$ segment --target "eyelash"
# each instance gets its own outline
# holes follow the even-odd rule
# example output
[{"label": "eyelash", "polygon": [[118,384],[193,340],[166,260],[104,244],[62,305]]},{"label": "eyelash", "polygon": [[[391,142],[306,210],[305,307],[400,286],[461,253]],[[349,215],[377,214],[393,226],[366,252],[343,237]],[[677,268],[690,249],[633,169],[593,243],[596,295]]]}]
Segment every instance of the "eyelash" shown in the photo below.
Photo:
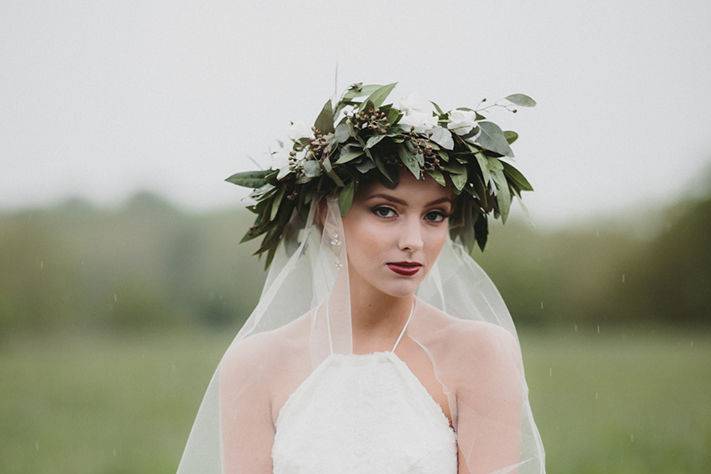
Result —
[{"label": "eyelash", "polygon": [[[396,212],[395,210],[387,206],[376,206],[371,208],[371,212],[372,212],[379,217],[387,218],[390,216],[384,216],[376,212],[380,209],[393,210],[391,211]],[[438,210],[434,210],[427,213],[428,215],[432,213],[439,213],[443,217],[442,220],[436,221],[430,221],[436,223],[442,222],[451,216],[448,214]]]}]

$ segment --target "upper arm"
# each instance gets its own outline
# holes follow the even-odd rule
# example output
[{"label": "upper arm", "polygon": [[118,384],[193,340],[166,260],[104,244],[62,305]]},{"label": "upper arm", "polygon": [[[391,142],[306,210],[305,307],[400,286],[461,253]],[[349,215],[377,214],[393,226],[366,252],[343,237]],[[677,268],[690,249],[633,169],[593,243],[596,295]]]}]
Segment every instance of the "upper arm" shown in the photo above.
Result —
[{"label": "upper arm", "polygon": [[487,323],[476,323],[461,333],[463,346],[458,361],[458,381],[456,390],[457,406],[457,434],[459,462],[459,472],[475,474],[493,472],[507,466],[512,467],[521,461],[522,413],[524,405],[525,387],[520,350],[516,336],[499,326]]},{"label": "upper arm", "polygon": [[272,474],[271,452],[274,435],[274,428],[271,416],[271,394],[268,382],[270,373],[269,364],[270,360],[263,344],[249,337],[241,341],[226,354],[221,363],[219,385],[220,413],[219,417],[223,442],[222,450],[223,472],[231,474],[255,473]]}]

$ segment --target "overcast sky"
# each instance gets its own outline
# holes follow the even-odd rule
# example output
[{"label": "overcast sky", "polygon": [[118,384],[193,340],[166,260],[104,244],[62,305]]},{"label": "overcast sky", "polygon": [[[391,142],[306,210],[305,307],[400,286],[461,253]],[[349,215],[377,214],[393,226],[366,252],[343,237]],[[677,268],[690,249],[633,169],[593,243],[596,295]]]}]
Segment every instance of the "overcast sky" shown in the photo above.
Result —
[{"label": "overcast sky", "polygon": [[520,91],[536,99],[539,106],[513,114],[504,110],[489,115],[496,122],[521,134],[514,148],[519,166],[536,190],[523,196],[527,209],[536,222],[561,222],[642,203],[653,205],[680,190],[711,160],[711,1],[481,1],[441,2],[401,1],[219,2],[151,1],[41,2],[4,0],[0,9],[0,208],[50,203],[70,195],[84,196],[103,204],[118,204],[136,189],[150,189],[194,210],[234,205],[249,191],[223,181],[230,173],[256,168],[247,155],[268,166],[267,151],[292,119],[312,122],[326,99],[333,96],[336,63],[339,93],[352,82],[381,83],[399,82],[390,99],[414,92],[447,108],[476,105],[485,96],[489,102]]}]

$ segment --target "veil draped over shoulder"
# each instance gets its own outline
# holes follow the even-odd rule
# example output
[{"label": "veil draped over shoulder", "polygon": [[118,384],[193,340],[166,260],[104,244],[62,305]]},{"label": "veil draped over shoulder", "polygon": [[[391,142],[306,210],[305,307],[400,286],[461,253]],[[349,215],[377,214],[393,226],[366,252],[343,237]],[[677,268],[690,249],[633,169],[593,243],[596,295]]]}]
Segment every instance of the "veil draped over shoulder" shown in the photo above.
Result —
[{"label": "veil draped over shoulder", "polygon": [[[246,446],[271,446],[274,434],[272,421],[287,398],[332,352],[353,354],[347,256],[342,222],[337,198],[327,197],[327,213],[320,227],[316,222],[317,201],[312,201],[306,222],[298,232],[297,243],[288,247],[280,245],[271,265],[258,303],[223,355],[208,385],[190,432],[178,469],[178,474],[250,474],[269,471],[270,459],[250,451]],[[497,288],[460,242],[448,237],[438,258],[418,288],[416,310],[404,336],[415,342],[429,362],[446,396],[457,437],[459,472],[540,474],[545,472],[544,449],[531,411],[518,336],[509,312]]]}]

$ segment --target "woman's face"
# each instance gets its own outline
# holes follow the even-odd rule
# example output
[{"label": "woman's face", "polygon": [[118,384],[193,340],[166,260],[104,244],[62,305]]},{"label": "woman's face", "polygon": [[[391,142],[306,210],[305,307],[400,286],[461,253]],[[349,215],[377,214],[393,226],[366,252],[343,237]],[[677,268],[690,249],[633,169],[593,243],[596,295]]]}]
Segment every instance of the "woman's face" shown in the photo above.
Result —
[{"label": "woman's face", "polygon": [[[417,180],[407,169],[400,172],[400,180],[396,189],[390,189],[376,181],[360,189],[354,198],[352,206],[343,218],[343,222],[351,283],[355,278],[391,296],[400,297],[414,293],[435,262],[448,235],[449,217],[452,211],[454,195],[451,189],[443,187],[428,176],[423,180]],[[412,262],[420,265],[412,267],[397,267],[396,262]]]}]

